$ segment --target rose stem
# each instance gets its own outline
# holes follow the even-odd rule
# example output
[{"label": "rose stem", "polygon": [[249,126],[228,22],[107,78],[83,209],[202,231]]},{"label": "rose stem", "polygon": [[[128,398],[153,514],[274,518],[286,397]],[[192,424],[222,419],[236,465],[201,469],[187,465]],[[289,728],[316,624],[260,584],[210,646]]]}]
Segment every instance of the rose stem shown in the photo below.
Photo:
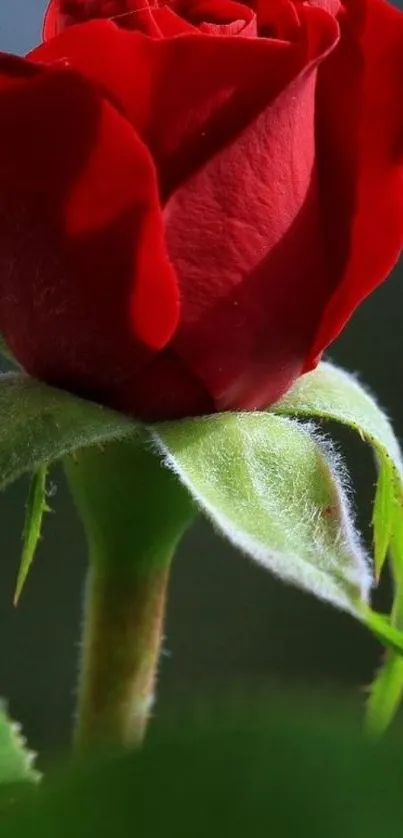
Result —
[{"label": "rose stem", "polygon": [[94,746],[139,744],[143,738],[151,708],[163,628],[165,598],[171,560],[177,545],[194,516],[195,510],[186,491],[143,442],[131,440],[107,445],[104,450],[93,448],[80,451],[75,458],[67,458],[65,464],[69,484],[87,536],[90,565],[86,590],[76,726],[74,740],[76,749],[82,751]]}]

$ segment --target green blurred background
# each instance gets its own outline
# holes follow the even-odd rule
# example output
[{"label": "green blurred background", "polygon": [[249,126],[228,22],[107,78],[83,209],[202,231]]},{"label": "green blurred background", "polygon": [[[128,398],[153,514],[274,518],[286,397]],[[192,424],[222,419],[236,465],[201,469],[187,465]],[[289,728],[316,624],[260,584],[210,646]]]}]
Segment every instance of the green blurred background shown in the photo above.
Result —
[{"label": "green blurred background", "polygon": [[[156,714],[161,716],[174,704],[184,706],[198,704],[201,696],[213,696],[238,691],[250,696],[268,695],[281,684],[292,700],[302,686],[359,697],[362,686],[368,683],[380,658],[380,646],[350,618],[281,583],[237,553],[214,533],[209,526],[201,520],[187,536],[175,562],[171,585],[163,655],[161,663]],[[18,609],[13,609],[12,598],[20,549],[27,481],[16,484],[0,500],[0,694],[8,697],[12,714],[21,720],[33,748],[56,750],[68,740],[73,710],[80,631],[82,593],[86,561],[84,537],[60,473],[54,471],[51,504],[56,514],[47,517],[42,545]],[[402,355],[401,274],[400,270],[364,304],[331,352],[331,360],[358,374],[378,396],[403,439],[403,404],[401,394]],[[24,53],[38,40],[45,0],[0,0],[0,50]],[[375,474],[370,453],[347,434],[336,436],[347,454],[356,487],[357,513],[366,538],[370,538],[370,510]],[[377,597],[378,607],[387,604],[387,584]]]}]

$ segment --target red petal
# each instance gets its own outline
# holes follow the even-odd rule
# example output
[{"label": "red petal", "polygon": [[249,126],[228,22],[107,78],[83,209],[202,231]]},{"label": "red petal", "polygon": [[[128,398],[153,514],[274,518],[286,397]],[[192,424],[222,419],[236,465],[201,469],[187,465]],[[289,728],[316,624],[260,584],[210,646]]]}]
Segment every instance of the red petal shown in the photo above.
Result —
[{"label": "red petal", "polygon": [[94,2],[83,0],[51,0],[45,15],[43,30],[43,40],[50,40],[68,26],[89,21],[98,18],[110,18],[123,28],[144,32],[154,37],[168,37],[198,28],[202,31],[217,35],[229,35],[256,36],[256,23],[254,11],[246,5],[235,0],[190,0],[171,0],[170,6],[150,4],[145,0],[122,0],[116,3],[99,0]]},{"label": "red petal", "polygon": [[[180,282],[182,303],[181,323],[173,341],[175,349],[212,395],[219,409],[261,407],[277,399],[300,373],[317,323],[328,295],[326,265],[322,248],[321,214],[315,164],[315,123],[314,119],[316,68],[320,53],[299,77],[288,84],[236,138],[172,194],[166,209],[167,242]],[[316,8],[312,18],[336,40],[337,28],[332,19]]]},{"label": "red petal", "polygon": [[27,72],[36,76],[10,88],[10,58],[0,58],[0,110],[3,125],[0,137],[0,327],[14,354],[29,372],[43,379],[108,402],[108,391],[121,386],[171,337],[178,320],[178,296],[175,278],[165,253],[155,171],[148,151],[127,121],[74,72],[64,68],[38,73],[36,66],[26,63]]},{"label": "red petal", "polygon": [[162,193],[166,195],[241,131],[310,61],[327,50],[337,37],[337,28],[333,19],[320,9],[301,7],[301,13],[305,18],[297,39],[293,42],[265,39],[222,37],[218,38],[195,34],[161,40],[153,40],[138,33],[121,30],[111,21],[93,21],[84,25],[71,27],[33,52],[30,57],[36,61],[53,62],[65,57],[76,68],[100,87],[128,116],[150,148],[158,169]]},{"label": "red petal", "polygon": [[59,0],[51,0],[45,12],[42,34],[43,40],[47,40],[57,35],[61,28],[60,23],[61,23],[60,16],[60,5]]},{"label": "red petal", "polygon": [[329,265],[333,266],[335,291],[326,310],[305,368],[311,368],[325,348],[339,333],[357,305],[387,276],[398,258],[403,242],[403,13],[381,0],[349,0],[341,20],[342,34],[339,46],[320,71],[320,91],[318,114],[322,190],[329,258]]}]

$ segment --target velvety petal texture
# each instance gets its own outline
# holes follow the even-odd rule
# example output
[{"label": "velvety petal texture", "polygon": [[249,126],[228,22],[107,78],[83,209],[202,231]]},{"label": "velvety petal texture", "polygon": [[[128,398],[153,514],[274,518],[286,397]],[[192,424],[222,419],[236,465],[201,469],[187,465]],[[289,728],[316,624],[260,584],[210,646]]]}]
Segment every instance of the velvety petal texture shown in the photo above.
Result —
[{"label": "velvety petal texture", "polygon": [[0,146],[0,324],[10,348],[27,370],[49,381],[104,399],[109,386],[121,385],[157,351],[164,347],[176,329],[179,312],[178,290],[175,275],[166,253],[155,167],[148,150],[125,118],[89,83],[62,61],[50,71],[26,62],[11,64],[7,57],[0,61],[0,107],[2,115]]},{"label": "velvety petal texture", "polygon": [[339,333],[358,304],[385,279],[397,260],[402,248],[403,218],[403,13],[382,0],[348,0],[340,14],[341,38],[338,48],[321,69],[317,108],[318,142],[317,156],[321,164],[323,213],[326,223],[330,265],[334,272],[334,290],[319,322],[314,344],[307,359],[306,370],[315,365],[323,351]]},{"label": "velvety petal texture", "polygon": [[326,0],[309,4],[290,0],[175,0],[167,6],[140,0],[51,0],[44,23],[44,41],[24,59],[0,56],[0,327],[13,353],[30,374],[145,419],[177,417],[226,409],[261,408],[278,399],[303,372],[312,367],[362,299],[387,276],[403,245],[402,151],[403,15],[381,0]]}]

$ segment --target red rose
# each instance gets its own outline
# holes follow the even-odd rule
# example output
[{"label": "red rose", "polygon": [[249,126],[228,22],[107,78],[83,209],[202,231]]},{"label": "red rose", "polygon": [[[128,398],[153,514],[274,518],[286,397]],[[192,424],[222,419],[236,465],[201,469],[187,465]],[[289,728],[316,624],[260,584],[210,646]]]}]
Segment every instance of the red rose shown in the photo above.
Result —
[{"label": "red rose", "polygon": [[318,5],[287,0],[258,0],[252,8],[234,0],[176,0],[168,6],[148,5],[146,0],[61,0],[51,3],[45,22],[45,41],[24,60],[4,55],[0,58],[0,187],[0,327],[12,351],[28,372],[47,381],[128,412],[149,418],[179,416],[229,408],[260,408],[277,399],[301,373],[312,367],[360,302],[387,274],[398,257],[403,241],[402,123],[403,111],[403,15],[381,0],[324,0]]}]

